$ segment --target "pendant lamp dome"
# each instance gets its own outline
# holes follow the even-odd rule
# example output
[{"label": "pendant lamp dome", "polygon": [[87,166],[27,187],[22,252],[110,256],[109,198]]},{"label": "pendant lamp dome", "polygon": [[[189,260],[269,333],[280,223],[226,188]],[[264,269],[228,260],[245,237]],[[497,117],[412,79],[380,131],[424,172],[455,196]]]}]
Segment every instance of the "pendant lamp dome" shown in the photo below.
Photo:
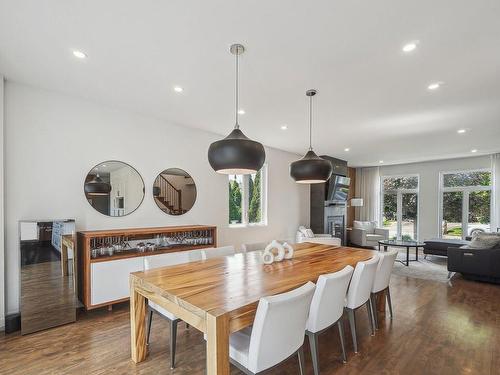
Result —
[{"label": "pendant lamp dome", "polygon": [[103,181],[99,174],[97,173],[95,177],[91,180],[88,182],[84,184],[84,190],[87,195],[108,195],[110,192],[112,188],[110,184]]},{"label": "pendant lamp dome", "polygon": [[306,184],[323,183],[327,181],[330,177],[333,169],[330,162],[316,155],[312,148],[312,102],[313,98],[317,93],[315,89],[311,89],[306,92],[306,94],[309,98],[309,149],[303,158],[291,163],[290,168],[290,176],[298,183]]},{"label": "pendant lamp dome", "polygon": [[236,174],[250,174],[255,173],[262,168],[265,161],[265,151],[262,144],[246,137],[240,129],[238,121],[239,117],[238,108],[239,110],[239,57],[245,50],[243,45],[239,44],[233,44],[230,48],[230,52],[235,56],[236,64],[235,97],[235,126],[231,133],[225,138],[211,144],[208,151],[208,159],[211,166],[217,173],[233,175]]}]

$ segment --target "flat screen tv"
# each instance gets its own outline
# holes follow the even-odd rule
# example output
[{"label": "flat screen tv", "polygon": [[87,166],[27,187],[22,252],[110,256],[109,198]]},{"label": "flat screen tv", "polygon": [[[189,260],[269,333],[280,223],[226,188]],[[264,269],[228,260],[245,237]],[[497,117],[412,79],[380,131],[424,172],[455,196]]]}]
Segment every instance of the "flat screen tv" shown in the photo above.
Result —
[{"label": "flat screen tv", "polygon": [[350,178],[342,176],[337,175],[333,175],[330,179],[326,199],[327,201],[342,202],[347,201],[349,188],[350,184]]}]

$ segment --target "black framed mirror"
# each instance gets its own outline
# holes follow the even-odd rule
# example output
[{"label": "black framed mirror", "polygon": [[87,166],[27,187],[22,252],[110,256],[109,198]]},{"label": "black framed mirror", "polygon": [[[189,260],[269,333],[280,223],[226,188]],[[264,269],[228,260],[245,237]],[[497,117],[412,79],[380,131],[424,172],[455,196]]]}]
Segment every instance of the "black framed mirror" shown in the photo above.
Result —
[{"label": "black framed mirror", "polygon": [[156,178],[153,185],[153,196],[156,204],[162,211],[170,215],[183,215],[191,209],[196,201],[197,193],[196,185],[192,177],[185,170],[178,168],[170,168],[161,172]]},{"label": "black framed mirror", "polygon": [[85,179],[84,186],[84,190],[86,198],[90,205],[99,212],[107,216],[116,217],[125,216],[135,211],[141,204],[144,198],[145,192],[145,187],[143,179],[136,169],[126,163],[119,161],[111,160],[100,163],[92,168],[88,173]]}]

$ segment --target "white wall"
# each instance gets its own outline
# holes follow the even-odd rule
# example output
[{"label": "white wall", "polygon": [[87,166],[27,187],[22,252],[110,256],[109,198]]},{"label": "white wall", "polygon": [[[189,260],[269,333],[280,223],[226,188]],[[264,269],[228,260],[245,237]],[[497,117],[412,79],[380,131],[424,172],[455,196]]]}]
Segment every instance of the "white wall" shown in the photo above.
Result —
[{"label": "white wall", "polygon": [[[283,238],[293,238],[298,225],[309,223],[309,187],[295,184],[289,176],[289,163],[299,156],[266,147],[269,174],[268,227],[228,228],[228,187],[227,176],[216,174],[207,162],[207,151],[209,144],[220,136],[109,108],[52,92],[35,89],[24,85],[7,82],[5,96],[6,177],[5,181],[6,237],[6,287],[7,307],[8,313],[18,311],[19,258],[17,224],[20,219],[76,218],[77,230],[192,224],[213,224],[219,226],[219,244],[223,245]],[[126,217],[110,218],[98,213],[87,203],[83,191],[84,178],[91,167],[109,159],[124,161],[136,168],[143,177],[146,187],[146,197],[138,210]],[[191,211],[181,216],[168,216],[157,207],[152,196],[152,184],[158,173],[170,167],[178,167],[187,171],[197,183],[197,201]],[[177,143],[171,139],[183,139]]]},{"label": "white wall", "polygon": [[4,282],[5,278],[4,263],[4,196],[4,125],[4,77],[0,74],[0,330],[4,329],[5,321],[5,309]]},{"label": "white wall", "polygon": [[419,216],[419,239],[423,240],[438,237],[439,233],[439,217],[438,213],[439,207],[439,173],[445,171],[466,170],[487,168],[491,168],[491,161],[490,156],[477,157],[443,160],[426,162],[386,166],[380,167],[380,175],[383,176],[409,174],[417,174],[420,176],[419,181],[419,198],[418,202]]}]

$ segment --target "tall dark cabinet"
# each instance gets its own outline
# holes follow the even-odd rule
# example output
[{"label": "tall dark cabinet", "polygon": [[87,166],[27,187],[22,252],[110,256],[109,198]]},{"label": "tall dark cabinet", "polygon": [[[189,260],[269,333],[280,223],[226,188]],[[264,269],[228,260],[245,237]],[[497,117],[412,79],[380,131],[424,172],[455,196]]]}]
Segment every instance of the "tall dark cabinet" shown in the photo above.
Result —
[{"label": "tall dark cabinet", "polygon": [[[310,226],[313,232],[318,233],[329,233],[341,239],[343,246],[346,242],[346,206],[347,202],[339,202],[327,201],[327,197],[329,186],[329,180],[326,183],[310,185]],[[332,178],[336,176],[348,177],[348,172],[347,161],[323,155],[321,157],[332,162],[333,171]]]}]

